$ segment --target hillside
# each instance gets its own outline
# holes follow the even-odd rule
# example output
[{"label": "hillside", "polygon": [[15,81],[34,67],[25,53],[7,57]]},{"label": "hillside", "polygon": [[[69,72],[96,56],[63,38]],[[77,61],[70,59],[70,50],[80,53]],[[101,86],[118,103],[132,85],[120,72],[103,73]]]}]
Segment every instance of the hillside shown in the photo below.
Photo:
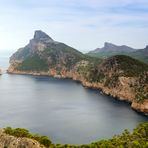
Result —
[{"label": "hillside", "polygon": [[[130,57],[122,55],[117,55],[104,60],[99,64],[98,65],[92,64],[87,64],[89,65],[83,67],[79,67],[80,76],[86,79],[81,82],[85,85],[89,87],[100,88],[106,94],[116,97],[121,100],[125,100],[131,102],[145,102],[145,107],[141,104],[143,109],[142,110],[147,113],[148,111],[148,65]],[[134,108],[136,106],[132,105],[133,109]]]},{"label": "hillside", "polygon": [[48,71],[49,68],[57,66],[60,70],[61,67],[69,68],[73,66],[77,62],[83,59],[84,57],[84,55],[80,52],[71,47],[66,45],[66,44],[55,41],[51,38],[45,33],[39,30],[40,31],[35,31],[34,38],[31,40],[30,41],[28,45],[27,44],[24,48],[20,48],[15,54],[14,53],[10,59],[10,63],[13,64],[17,64],[16,68],[19,70],[32,71],[30,70],[41,71]]},{"label": "hillside", "polygon": [[132,107],[133,108],[138,111],[148,114],[148,65],[130,57],[123,55],[118,55],[102,60],[85,55],[75,49],[64,44],[59,42],[55,41],[45,33],[41,31],[36,31],[34,37],[27,46],[18,50],[16,53],[14,53],[10,59],[10,66],[7,73],[25,74],[38,75],[44,75],[62,78],[70,78],[77,81],[80,81],[84,86],[97,89],[102,90],[105,94],[110,95],[116,98],[130,102]]},{"label": "hillside", "polygon": [[0,130],[0,147],[7,148],[124,148],[147,148],[148,144],[148,122],[146,122],[138,125],[133,131],[134,132],[129,132],[128,130],[124,130],[124,131],[122,134],[118,135],[115,136],[110,139],[106,140],[102,140],[98,141],[88,144],[79,145],[65,144],[56,144],[52,143],[50,139],[48,137],[44,136],[40,136],[37,134],[30,134],[28,130],[19,128],[14,129],[9,127]]}]

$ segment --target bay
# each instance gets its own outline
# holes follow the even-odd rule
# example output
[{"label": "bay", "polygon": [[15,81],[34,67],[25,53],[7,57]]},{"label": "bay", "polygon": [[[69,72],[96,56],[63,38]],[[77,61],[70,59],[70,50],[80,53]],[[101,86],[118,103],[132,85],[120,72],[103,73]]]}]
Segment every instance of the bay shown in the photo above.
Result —
[{"label": "bay", "polygon": [[[98,90],[88,89],[83,87],[80,83],[67,79],[58,79],[50,77],[35,76],[23,75],[12,75],[4,73],[0,78],[0,128],[9,126],[14,127],[20,127],[29,129],[31,132],[49,136],[54,143],[65,143],[78,144],[87,143],[98,140],[106,138],[111,138],[113,135],[121,133],[125,129],[132,130],[135,126],[144,121],[148,121],[147,117],[143,115],[138,113],[131,109],[128,103],[119,101],[100,93]],[[8,57],[11,55],[7,53],[8,54],[0,54],[0,65],[4,71],[5,71],[8,66]]]}]

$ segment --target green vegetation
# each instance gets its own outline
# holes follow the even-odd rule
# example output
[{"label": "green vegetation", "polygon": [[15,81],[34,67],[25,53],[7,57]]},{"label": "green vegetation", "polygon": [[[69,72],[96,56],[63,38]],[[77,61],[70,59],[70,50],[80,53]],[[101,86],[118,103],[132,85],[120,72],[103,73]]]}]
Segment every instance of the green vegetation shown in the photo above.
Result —
[{"label": "green vegetation", "polygon": [[25,59],[30,56],[30,48],[26,47],[20,49],[21,51],[22,52],[18,52],[14,54],[15,58],[19,59],[17,60]]},{"label": "green vegetation", "polygon": [[18,137],[25,137],[34,139],[38,141],[46,147],[59,148],[147,148],[148,146],[148,122],[146,122],[138,125],[137,128],[134,129],[132,133],[131,133],[127,130],[125,130],[122,134],[114,136],[114,137],[108,140],[102,140],[95,142],[94,142],[90,144],[77,145],[63,144],[51,144],[51,141],[45,136],[39,136],[33,135],[28,132],[28,130],[24,129],[16,128],[18,129],[13,129],[9,127],[7,128],[5,128],[5,133]]},{"label": "green vegetation", "polygon": [[117,55],[125,55],[130,56],[130,57],[145,63],[148,64],[148,54],[143,51],[148,49],[140,49],[142,50],[138,50],[137,52],[132,52],[128,53],[124,52],[117,52],[119,53],[115,52],[102,52],[94,53],[92,52],[85,54],[92,57],[102,58],[102,59],[111,57]]},{"label": "green vegetation", "polygon": [[38,55],[34,55],[34,56],[26,58],[22,63],[17,66],[18,71],[19,70],[26,71],[47,71],[48,69],[48,65],[46,61],[47,60],[41,59]]},{"label": "green vegetation", "polygon": [[116,87],[116,86],[118,82],[118,75],[116,75],[114,74],[113,76],[109,78],[109,76],[106,80],[104,86],[106,86],[110,88],[112,88]]},{"label": "green vegetation", "polygon": [[138,75],[144,72],[144,71],[148,71],[148,65],[144,63],[132,58],[128,56],[122,55],[118,55],[114,56],[114,57],[116,61],[118,65],[119,63],[119,66],[118,67],[123,70],[124,70],[125,77],[126,76],[130,76],[128,77],[132,76],[130,77],[136,76],[140,76]]},{"label": "green vegetation", "polygon": [[146,55],[142,54],[143,55],[137,54],[135,53],[134,55],[134,53],[130,56],[145,63],[148,64],[148,54],[144,54]]},{"label": "green vegetation", "polygon": [[[118,81],[118,77],[121,76],[133,77],[137,77],[141,74],[142,74],[146,71],[148,71],[148,65],[144,63],[132,58],[128,56],[122,55],[116,55],[101,62],[100,61],[102,60],[98,59],[96,60],[88,63],[87,65],[80,65],[77,70],[78,73],[83,75],[87,81],[92,82],[104,82],[105,80],[105,86],[115,87]],[[110,72],[111,76],[109,76],[109,74]]]},{"label": "green vegetation", "polygon": [[57,65],[63,66],[67,68],[68,69],[72,68],[76,63],[83,59],[84,59],[85,56],[80,52],[79,52],[76,50],[68,46],[64,45],[61,42],[61,46],[59,43],[59,47],[54,46],[56,47],[46,48],[43,52],[43,54],[46,56],[43,58],[48,59],[46,58],[50,57],[50,67],[55,67],[53,68],[57,67]]}]

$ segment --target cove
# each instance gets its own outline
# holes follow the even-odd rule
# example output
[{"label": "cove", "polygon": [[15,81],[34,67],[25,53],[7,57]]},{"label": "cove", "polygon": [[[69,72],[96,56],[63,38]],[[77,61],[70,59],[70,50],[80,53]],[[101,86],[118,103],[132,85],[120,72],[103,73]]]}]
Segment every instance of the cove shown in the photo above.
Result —
[{"label": "cove", "polygon": [[5,74],[0,77],[0,127],[12,126],[13,127],[21,127],[29,129],[31,132],[49,136],[54,143],[67,143],[76,144],[89,143],[96,140],[109,138],[116,134],[121,133],[125,129],[132,130],[135,126],[144,121],[148,121],[148,119],[146,116],[139,114],[131,109],[129,104],[113,99],[113,98],[100,93],[98,90],[94,90],[85,88],[79,83],[68,79],[58,79],[50,77],[35,76],[23,75],[13,75]]}]

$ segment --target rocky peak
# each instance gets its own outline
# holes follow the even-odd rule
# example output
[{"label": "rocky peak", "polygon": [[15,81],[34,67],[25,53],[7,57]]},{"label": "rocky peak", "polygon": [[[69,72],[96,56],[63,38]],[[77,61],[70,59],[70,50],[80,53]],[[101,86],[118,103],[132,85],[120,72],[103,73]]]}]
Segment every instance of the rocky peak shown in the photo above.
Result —
[{"label": "rocky peak", "polygon": [[55,41],[45,33],[44,32],[40,30],[36,30],[34,34],[34,40],[39,41],[43,41],[48,42]]},{"label": "rocky peak", "polygon": [[114,48],[115,46],[115,45],[111,43],[105,42],[104,45],[105,48]]}]

